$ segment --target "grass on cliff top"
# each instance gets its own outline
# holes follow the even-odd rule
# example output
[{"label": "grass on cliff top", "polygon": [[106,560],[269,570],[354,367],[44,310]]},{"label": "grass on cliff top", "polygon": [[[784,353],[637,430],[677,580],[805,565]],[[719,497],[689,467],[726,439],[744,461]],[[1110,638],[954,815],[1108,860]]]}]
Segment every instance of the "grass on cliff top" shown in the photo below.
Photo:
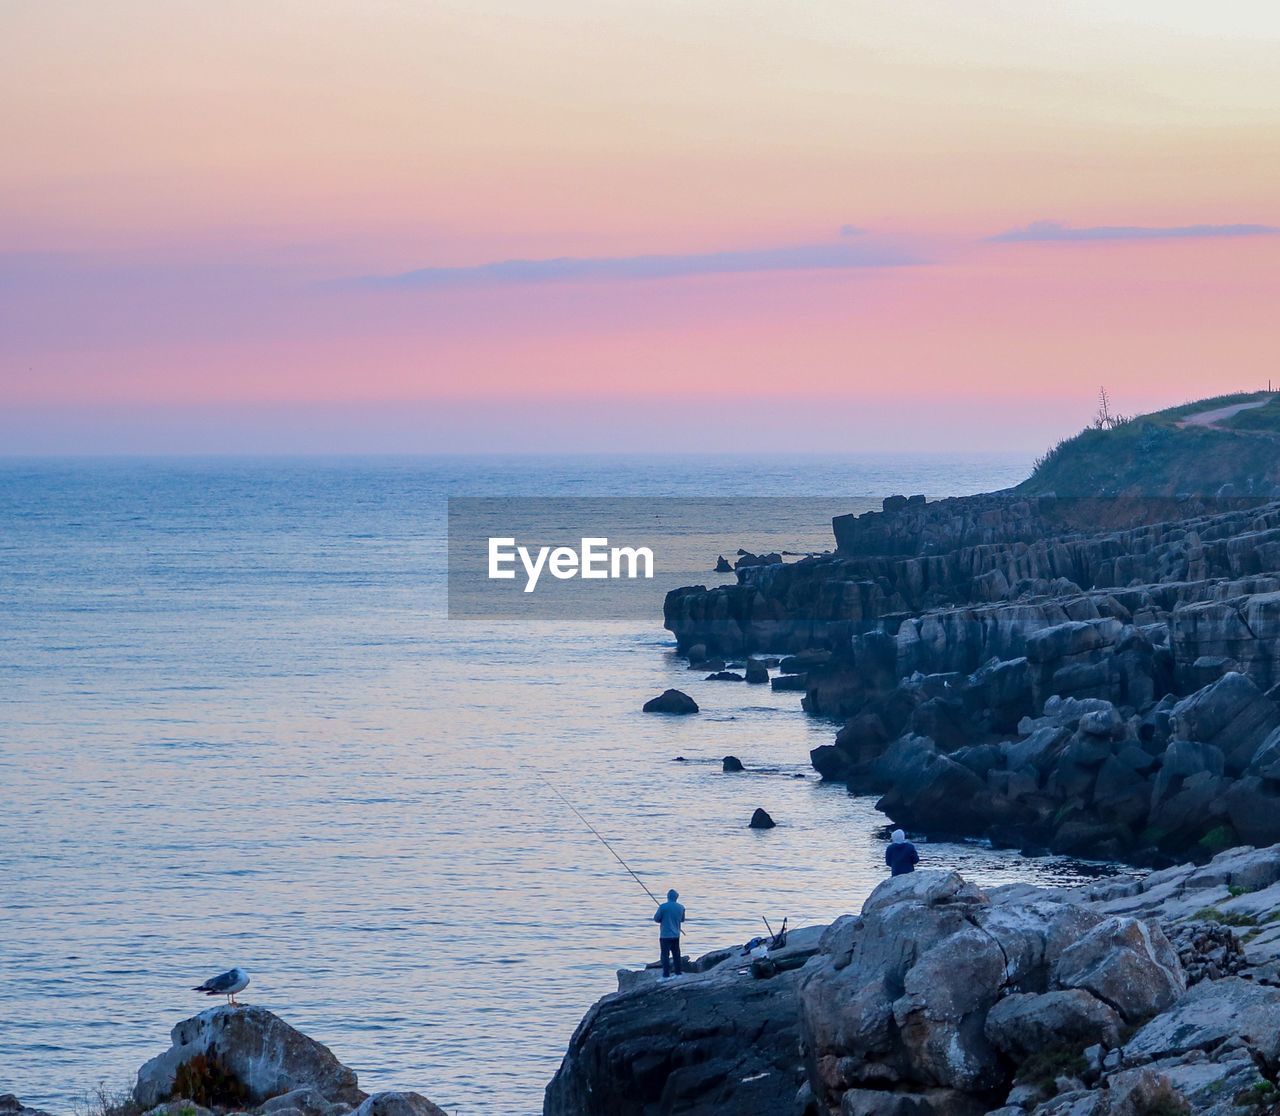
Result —
[{"label": "grass on cliff top", "polygon": [[[1227,483],[1237,486],[1239,496],[1280,478],[1280,395],[1254,391],[1196,400],[1162,411],[1123,420],[1108,429],[1090,427],[1058,443],[1036,462],[1032,475],[1015,490],[1030,494],[1055,493],[1061,496],[1131,495],[1172,496],[1182,492],[1211,496]],[[1190,415],[1256,400],[1268,400],[1260,407],[1243,411],[1215,427],[1178,425]]]}]

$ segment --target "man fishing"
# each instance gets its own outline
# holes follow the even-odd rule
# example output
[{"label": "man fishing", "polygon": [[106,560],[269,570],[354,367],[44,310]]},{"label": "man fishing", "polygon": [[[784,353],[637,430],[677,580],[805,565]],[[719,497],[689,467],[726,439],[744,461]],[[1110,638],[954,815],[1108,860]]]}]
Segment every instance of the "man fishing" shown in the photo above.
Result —
[{"label": "man fishing", "polygon": [[659,905],[653,917],[653,921],[659,924],[659,939],[663,979],[671,977],[671,959],[674,958],[674,975],[683,975],[680,937],[682,924],[685,919],[685,907],[678,902],[678,893],[674,888],[667,891],[667,901]]},{"label": "man fishing", "polygon": [[886,849],[885,858],[886,864],[890,867],[892,877],[913,872],[920,858],[914,844],[907,840],[904,831],[900,829],[895,829],[892,834],[890,843]]}]

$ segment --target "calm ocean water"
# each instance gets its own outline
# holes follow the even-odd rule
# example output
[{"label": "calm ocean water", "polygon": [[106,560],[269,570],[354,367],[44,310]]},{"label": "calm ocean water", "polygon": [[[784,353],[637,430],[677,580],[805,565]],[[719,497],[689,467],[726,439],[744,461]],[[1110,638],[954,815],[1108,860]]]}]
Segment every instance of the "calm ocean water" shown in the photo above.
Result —
[{"label": "calm ocean water", "polygon": [[[905,456],[829,458],[505,458],[0,461],[0,1090],[63,1113],[98,1082],[122,1089],[143,1060],[167,1047],[170,1026],[206,1005],[187,989],[233,963],[254,978],[246,995],[332,1047],[368,1089],[418,1088],[452,1113],[534,1115],[578,1018],[615,984],[614,971],[656,953],[649,901],[539,779],[541,771],[568,793],[656,890],[677,885],[691,912],[687,948],[692,954],[758,934],[762,915],[803,925],[851,911],[882,877],[883,821],[872,801],[817,782],[806,755],[834,729],[801,714],[798,695],[703,681],[675,659],[660,617],[609,622],[448,621],[445,616],[446,495],[818,496],[836,513],[890,492],[963,493],[1005,486],[1026,474],[1022,458]],[[829,522],[800,500],[792,523],[709,522],[684,556],[692,578],[738,546],[808,550],[830,546]],[[1086,868],[966,846],[928,845],[926,860],[957,865],[981,882],[1076,878]],[[696,719],[643,717],[641,702],[676,684],[704,705]],[[773,772],[724,777],[718,760],[728,752]],[[768,834],[744,828],[757,804],[782,823]]]}]

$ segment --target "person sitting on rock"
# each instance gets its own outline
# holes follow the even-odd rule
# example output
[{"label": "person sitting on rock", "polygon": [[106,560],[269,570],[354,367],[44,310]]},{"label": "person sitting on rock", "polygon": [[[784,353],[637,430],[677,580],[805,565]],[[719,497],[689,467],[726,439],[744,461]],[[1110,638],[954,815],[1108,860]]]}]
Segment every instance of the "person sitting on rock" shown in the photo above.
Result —
[{"label": "person sitting on rock", "polygon": [[914,844],[907,840],[903,830],[898,829],[893,831],[890,843],[886,848],[885,859],[886,863],[891,869],[891,875],[896,876],[913,872],[920,858]]},{"label": "person sitting on rock", "polygon": [[682,924],[685,919],[685,907],[677,902],[678,892],[674,889],[670,889],[667,894],[667,901],[659,905],[652,920],[660,925],[659,939],[663,977],[668,978],[671,974],[671,961],[674,960],[674,971],[677,976],[683,973],[680,937]]}]

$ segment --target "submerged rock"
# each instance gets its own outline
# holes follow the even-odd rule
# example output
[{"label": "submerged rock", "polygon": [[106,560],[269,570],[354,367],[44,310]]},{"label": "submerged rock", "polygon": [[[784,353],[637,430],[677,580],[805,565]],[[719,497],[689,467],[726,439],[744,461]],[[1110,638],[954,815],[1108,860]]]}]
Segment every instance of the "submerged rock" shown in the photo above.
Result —
[{"label": "submerged rock", "polygon": [[762,808],[756,808],[749,822],[749,827],[755,829],[770,829],[776,827],[776,823],[769,813]]},{"label": "submerged rock", "polygon": [[726,773],[736,773],[745,771],[744,766],[738,757],[731,755],[726,755],[722,761],[722,770]]},{"label": "submerged rock", "polygon": [[683,715],[699,713],[699,708],[696,702],[684,692],[674,689],[668,689],[660,695],[646,702],[643,707],[643,712]]},{"label": "submerged rock", "polygon": [[13,1094],[0,1094],[0,1116],[50,1116],[47,1112],[26,1106]]}]

